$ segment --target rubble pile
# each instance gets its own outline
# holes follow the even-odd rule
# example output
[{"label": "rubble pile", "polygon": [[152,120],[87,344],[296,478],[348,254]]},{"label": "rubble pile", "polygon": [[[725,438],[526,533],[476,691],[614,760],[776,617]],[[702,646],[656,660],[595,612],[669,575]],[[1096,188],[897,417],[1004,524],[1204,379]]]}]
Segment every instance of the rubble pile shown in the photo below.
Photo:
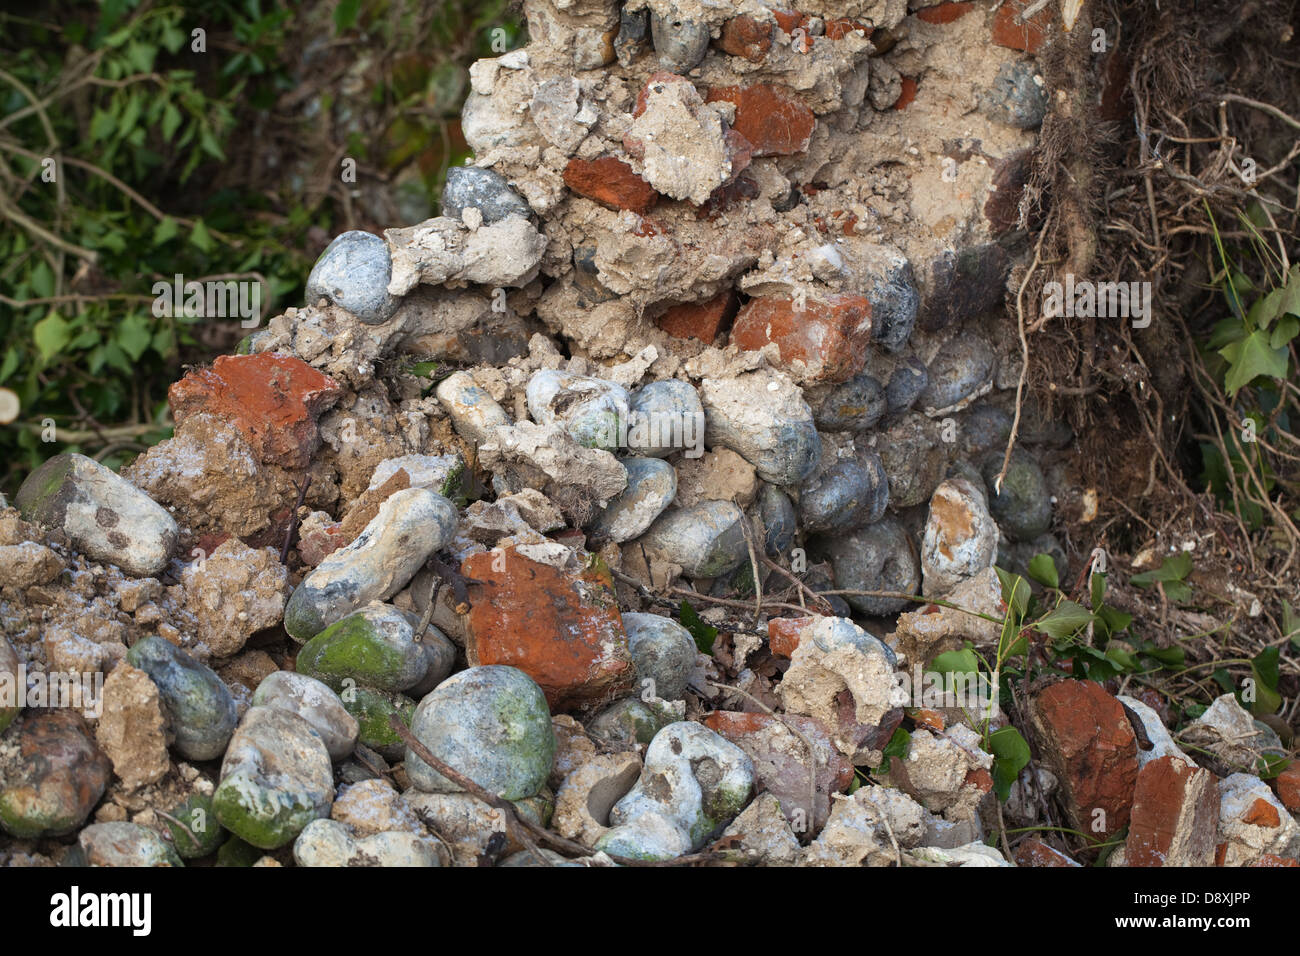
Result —
[{"label": "rubble pile", "polygon": [[[988,846],[998,816],[988,722],[958,708],[922,709],[899,688],[898,674],[966,644],[996,645],[1005,608],[993,567],[1021,568],[1040,551],[1067,558],[1051,527],[1082,495],[1059,454],[1073,436],[1026,406],[1015,453],[1002,475],[1022,358],[1004,303],[1012,264],[1026,254],[1020,192],[1049,96],[1033,57],[1062,25],[1056,5],[923,0],[804,0],[798,12],[761,0],[525,0],[529,45],[474,64],[461,125],[475,158],[449,173],[440,216],[412,226],[337,236],[311,271],[305,300],[169,390],[176,432],[116,474],[83,455],[60,454],[30,475],[0,519],[0,669],[18,683],[0,714],[0,855],[10,864],[551,865],[673,860],[807,866],[1078,865],[1043,834]],[[1202,718],[1193,761],[1149,708],[1085,681],[1063,680],[1037,692],[1028,705],[1036,756],[1005,804],[1007,824],[1031,829],[1052,799],[1080,832],[1127,836],[1112,865],[1298,865],[1300,788],[1223,770],[1201,753],[1271,746],[1229,695]],[[460,776],[560,839],[532,852],[513,823]],[[32,685],[79,674],[84,700],[34,705]],[[901,726],[912,730],[906,758],[887,752]]]}]

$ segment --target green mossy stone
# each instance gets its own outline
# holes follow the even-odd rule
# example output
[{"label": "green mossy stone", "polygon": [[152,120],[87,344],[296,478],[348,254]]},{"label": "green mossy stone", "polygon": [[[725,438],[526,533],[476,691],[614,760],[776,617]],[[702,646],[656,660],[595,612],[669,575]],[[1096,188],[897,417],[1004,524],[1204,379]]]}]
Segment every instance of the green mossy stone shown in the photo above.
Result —
[{"label": "green mossy stone", "polygon": [[423,650],[414,640],[414,630],[419,621],[389,605],[373,604],[329,626],[307,642],[297,656],[296,672],[316,678],[337,692],[346,690],[348,680],[379,690],[400,692],[418,684],[427,670],[428,662]]},{"label": "green mossy stone", "polygon": [[220,867],[251,867],[264,855],[264,851],[233,835],[217,851],[216,865]]},{"label": "green mossy stone", "polygon": [[212,801],[217,822],[240,838],[263,849],[273,849],[291,842],[310,821],[329,815],[334,793],[333,772],[328,752],[319,734],[302,717],[277,708],[255,707],[249,709],[230,743]]},{"label": "green mossy stone", "polygon": [[176,852],[184,859],[198,859],[212,854],[221,844],[226,832],[218,823],[211,797],[196,794],[167,812],[179,823],[164,818]]},{"label": "green mossy stone", "polygon": [[398,714],[405,725],[410,726],[416,709],[416,703],[403,695],[361,686],[344,689],[340,694],[344,708],[357,720],[359,728],[358,741],[388,759],[401,759],[405,751],[405,743],[390,726],[391,715]]},{"label": "green mossy stone", "polygon": [[[469,668],[447,679],[422,699],[412,722],[412,731],[431,753],[488,790],[512,801],[535,795],[542,789],[554,763],[555,741],[549,708],[541,688],[525,673],[511,666],[492,665]],[[413,785],[428,792],[455,792],[460,789],[409,751],[406,755],[406,770]]]}]

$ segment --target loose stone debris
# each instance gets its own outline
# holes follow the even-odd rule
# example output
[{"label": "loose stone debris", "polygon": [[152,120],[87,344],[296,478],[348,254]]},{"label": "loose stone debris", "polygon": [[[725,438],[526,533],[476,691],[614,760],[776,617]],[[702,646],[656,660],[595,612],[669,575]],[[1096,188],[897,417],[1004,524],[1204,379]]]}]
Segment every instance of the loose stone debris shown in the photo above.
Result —
[{"label": "loose stone debris", "polygon": [[[1050,100],[1033,56],[1061,26],[1054,4],[1024,23],[1019,2],[807,0],[798,12],[759,0],[524,0],[531,43],[473,66],[461,124],[474,160],[449,172],[440,216],[379,235],[349,231],[328,244],[306,282],[307,299],[170,389],[175,433],[117,474],[81,454],[58,454],[32,473],[0,518],[0,677],[18,692],[0,702],[0,860],[13,864],[393,866],[586,865],[1079,866],[1042,827],[1050,799],[1078,831],[1117,843],[1110,865],[1297,865],[1300,776],[1261,780],[1256,759],[1281,748],[1228,694],[1175,738],[1146,703],[1073,678],[1034,689],[1019,718],[1035,757],[999,804],[990,724],[961,706],[922,707],[898,679],[952,650],[995,647],[1006,610],[994,565],[1020,570],[1020,555],[1065,552],[1052,533],[1061,434],[1028,406],[1015,453],[1001,476],[1021,362],[1003,307],[1013,264],[1028,254],[1018,225],[1022,168]],[[35,701],[30,689],[64,672],[86,677],[84,700]],[[1028,831],[990,846],[1002,810]],[[890,747],[902,726],[912,731],[905,755]]]}]

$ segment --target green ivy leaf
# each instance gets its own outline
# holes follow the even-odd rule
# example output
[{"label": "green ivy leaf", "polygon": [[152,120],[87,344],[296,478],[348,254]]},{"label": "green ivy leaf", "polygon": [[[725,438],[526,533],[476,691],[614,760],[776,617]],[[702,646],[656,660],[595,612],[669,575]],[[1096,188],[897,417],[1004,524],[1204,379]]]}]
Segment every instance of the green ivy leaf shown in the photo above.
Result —
[{"label": "green ivy leaf", "polygon": [[1093,613],[1075,602],[1064,600],[1051,612],[1032,625],[1035,629],[1047,634],[1055,641],[1063,640],[1076,634],[1093,621]]},{"label": "green ivy leaf", "polygon": [[1280,676],[1279,662],[1280,648],[1276,647],[1267,647],[1252,660],[1252,667],[1258,680],[1271,689],[1277,689]]},{"label": "green ivy leaf", "polygon": [[1090,603],[1094,613],[1099,613],[1104,605],[1104,598],[1107,584],[1106,575],[1094,572],[1090,576],[1089,584],[1090,592]]},{"label": "green ivy leaf", "polygon": [[1026,612],[1031,591],[1027,581],[1021,576],[1000,568],[994,568],[1001,584],[1002,592],[1002,597],[1008,608],[1018,618],[1022,618]]},{"label": "green ivy leaf", "polygon": [[974,673],[978,672],[978,659],[970,646],[962,649],[948,652],[937,655],[930,664],[929,671],[936,673],[945,674],[950,672],[962,674]]},{"label": "green ivy leaf", "polygon": [[189,241],[198,248],[204,252],[212,252],[216,245],[202,219],[200,219],[195,222],[190,234]]},{"label": "green ivy leaf", "polygon": [[1270,347],[1269,335],[1266,330],[1260,329],[1253,332],[1241,341],[1220,349],[1219,353],[1230,363],[1224,385],[1230,397],[1234,397],[1239,390],[1261,375],[1279,379],[1287,376],[1287,350]]},{"label": "green ivy leaf", "polygon": [[47,317],[36,324],[33,328],[33,338],[43,360],[47,362],[61,351],[71,338],[71,325],[56,312],[51,312]]},{"label": "green ivy leaf", "polygon": [[18,352],[16,348],[12,346],[7,349],[3,362],[0,365],[0,383],[5,382],[13,373],[18,367],[20,361]]},{"label": "green ivy leaf", "polygon": [[1059,575],[1053,558],[1048,553],[1039,553],[1030,560],[1027,569],[1029,577],[1038,582],[1052,588],[1059,588]]},{"label": "green ivy leaf", "polygon": [[179,127],[182,121],[182,115],[177,107],[173,103],[168,103],[163,112],[161,126],[164,139],[170,141]]},{"label": "green ivy leaf", "polygon": [[152,241],[154,246],[159,246],[173,238],[179,233],[179,226],[174,217],[167,216],[158,222],[153,232]]},{"label": "green ivy leaf", "polygon": [[1269,344],[1272,349],[1283,349],[1300,331],[1300,319],[1289,315],[1282,318],[1270,334]]},{"label": "green ivy leaf", "polygon": [[1030,748],[1018,730],[1012,726],[1006,726],[992,733],[988,738],[989,750],[994,756],[992,774],[996,794],[1000,802],[1008,800],[1010,787],[1030,760]]},{"label": "green ivy leaf", "polygon": [[1098,621],[1103,625],[1108,636],[1128,630],[1133,620],[1132,615],[1107,605],[1103,605],[1096,613]]},{"label": "green ivy leaf", "polygon": [[124,318],[116,333],[115,340],[132,361],[138,361],[150,345],[152,337],[148,321],[141,314],[133,313]]},{"label": "green ivy leaf", "polygon": [[713,645],[718,633],[718,629],[704,621],[689,602],[683,599],[680,609],[680,622],[691,634],[695,641],[697,647],[702,653],[711,654]]},{"label": "green ivy leaf", "polygon": [[1177,603],[1183,603],[1191,597],[1192,589],[1183,582],[1192,569],[1193,564],[1190,552],[1182,551],[1177,554],[1164,560],[1159,568],[1133,576],[1129,582],[1136,586],[1146,588],[1158,582],[1164,584],[1164,591],[1167,597]]},{"label": "green ivy leaf", "polygon": [[360,0],[340,0],[334,11],[334,21],[336,34],[344,33],[355,25],[359,14],[361,5]]}]

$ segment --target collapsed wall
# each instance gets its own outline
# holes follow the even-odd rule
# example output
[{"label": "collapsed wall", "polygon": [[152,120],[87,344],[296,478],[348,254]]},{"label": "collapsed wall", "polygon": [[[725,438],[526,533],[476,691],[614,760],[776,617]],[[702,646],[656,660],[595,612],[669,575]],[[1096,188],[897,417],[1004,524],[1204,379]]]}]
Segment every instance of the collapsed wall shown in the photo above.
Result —
[{"label": "collapsed wall", "polygon": [[[1003,604],[992,564],[1015,567],[1042,550],[1068,559],[1051,530],[1054,511],[1078,494],[1052,456],[1071,435],[1028,411],[1000,484],[1022,356],[1005,304],[1012,263],[1025,254],[1020,195],[1049,96],[1032,56],[1061,24],[1055,4],[808,0],[797,13],[758,2],[529,0],[529,45],[474,64],[462,124],[474,161],[449,173],[441,217],[376,235],[346,232],[327,247],[308,280],[306,300],[170,391],[176,433],[115,475],[81,456],[58,456],[32,476],[0,520],[4,623],[12,669],[108,674],[88,722],[8,709],[23,751],[61,740],[62,805],[32,809],[15,790],[23,756],[10,753],[0,793],[0,828],[25,841],[80,832],[75,853],[112,856],[93,825],[141,824],[172,843],[132,832],[142,857],[201,856],[198,840],[167,821],[203,805],[256,856],[291,844],[297,862],[349,862],[366,853],[428,863],[441,852],[421,823],[444,835],[458,863],[498,859],[519,843],[496,838],[489,810],[421,760],[388,724],[395,714],[438,756],[569,837],[618,857],[670,858],[701,849],[737,817],[731,843],[767,862],[895,863],[897,829],[915,863],[989,862],[978,806],[993,786],[978,727],[953,709],[916,733],[904,789],[871,786],[842,801],[855,767],[875,768],[904,715],[892,675],[968,642],[996,643],[998,626],[933,606],[899,616],[920,593],[997,617]],[[669,616],[684,597],[724,634],[711,657]],[[796,743],[767,710],[801,727]],[[17,855],[63,852],[25,842]]]}]

